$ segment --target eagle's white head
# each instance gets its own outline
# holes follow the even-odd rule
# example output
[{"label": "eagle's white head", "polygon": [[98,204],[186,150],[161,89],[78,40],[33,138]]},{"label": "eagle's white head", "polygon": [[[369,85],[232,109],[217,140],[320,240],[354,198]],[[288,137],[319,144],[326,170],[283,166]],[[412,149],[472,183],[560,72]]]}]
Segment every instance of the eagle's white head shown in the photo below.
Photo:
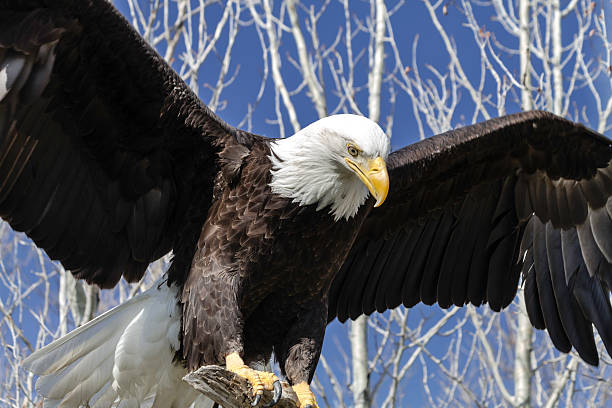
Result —
[{"label": "eagle's white head", "polygon": [[318,120],[287,139],[279,139],[271,144],[272,153],[270,157],[273,165],[271,187],[273,192],[288,198],[301,205],[317,204],[317,211],[328,207],[335,220],[352,218],[367,198],[369,191],[377,201],[375,206],[380,206],[385,199],[390,185],[385,162],[390,150],[390,139],[375,122],[362,116],[346,114],[331,116]]}]

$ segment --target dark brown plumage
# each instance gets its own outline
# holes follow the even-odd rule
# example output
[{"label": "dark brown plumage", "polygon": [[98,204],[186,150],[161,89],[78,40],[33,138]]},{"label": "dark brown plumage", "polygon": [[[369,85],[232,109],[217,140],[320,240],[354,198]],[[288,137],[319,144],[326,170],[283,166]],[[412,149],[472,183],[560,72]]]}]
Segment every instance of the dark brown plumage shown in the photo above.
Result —
[{"label": "dark brown plumage", "polygon": [[[583,359],[594,365],[598,362],[590,324],[594,323],[608,351],[612,353],[612,309],[607,299],[611,286],[612,272],[608,250],[612,208],[608,200],[612,192],[610,159],[612,154],[609,140],[581,126],[545,112],[526,112],[447,132],[392,153],[389,158],[390,194],[383,207],[368,216],[346,261],[336,277],[330,290],[329,321],[337,317],[342,320],[400,305],[412,306],[419,301],[442,306],[488,303],[495,311],[504,308],[514,299],[522,268],[526,278],[526,300],[530,318],[535,327],[547,329],[557,348],[567,352],[574,346]],[[386,253],[381,249],[369,252],[362,250],[400,245],[405,236],[417,241],[417,247]],[[376,266],[363,271],[359,265],[367,264],[376,258]],[[365,292],[376,292],[376,298],[359,295]]]},{"label": "dark brown plumage", "polygon": [[389,156],[390,194],[383,207],[372,210],[373,200],[368,200],[353,218],[336,221],[325,211],[316,211],[316,205],[302,206],[271,191],[270,140],[230,127],[214,115],[106,1],[0,0],[0,73],[5,72],[4,90],[0,81],[0,215],[16,229],[24,232],[77,276],[102,287],[113,287],[122,275],[130,282],[141,278],[148,264],[172,249],[175,257],[167,279],[182,288],[182,343],[179,356],[190,370],[209,363],[221,363],[229,352],[240,352],[246,361],[265,360],[273,351],[291,382],[310,381],[319,357],[326,323],[420,302],[443,306],[488,303],[495,311],[506,307],[514,298],[522,270],[524,276],[527,311],[534,326],[547,329],[556,347],[567,352],[573,346],[588,363],[598,364],[591,324],[596,326],[608,351],[612,354],[612,311],[608,297],[612,282],[612,150],[608,139],[579,125],[545,112],[520,113],[453,130],[396,151]]}]

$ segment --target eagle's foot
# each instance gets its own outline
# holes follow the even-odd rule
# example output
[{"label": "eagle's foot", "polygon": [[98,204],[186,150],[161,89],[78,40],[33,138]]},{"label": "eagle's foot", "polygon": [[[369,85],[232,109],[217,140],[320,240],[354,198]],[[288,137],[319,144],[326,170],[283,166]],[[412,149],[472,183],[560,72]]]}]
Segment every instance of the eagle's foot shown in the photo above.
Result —
[{"label": "eagle's foot", "polygon": [[282,389],[279,378],[273,373],[255,370],[247,366],[239,355],[240,354],[234,352],[226,356],[226,369],[246,379],[251,384],[255,398],[251,405],[254,406],[258,405],[262,397],[264,389],[265,390],[273,391],[273,399],[264,407],[271,407],[278,403],[282,395]]},{"label": "eagle's foot", "polygon": [[298,398],[300,404],[298,408],[319,408],[314,395],[311,390],[309,384],[305,382],[301,382],[292,386],[292,387]]}]

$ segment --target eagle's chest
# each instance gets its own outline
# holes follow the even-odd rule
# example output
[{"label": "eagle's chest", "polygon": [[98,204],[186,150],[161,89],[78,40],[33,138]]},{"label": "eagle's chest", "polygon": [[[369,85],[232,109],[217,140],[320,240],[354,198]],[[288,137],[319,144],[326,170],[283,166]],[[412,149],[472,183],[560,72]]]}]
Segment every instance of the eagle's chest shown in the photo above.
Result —
[{"label": "eagle's chest", "polygon": [[280,225],[271,241],[262,245],[265,255],[242,265],[244,276],[240,293],[240,306],[245,322],[245,338],[249,349],[265,348],[284,338],[288,329],[296,324],[304,314],[314,312],[326,316],[327,304],[327,293],[334,277],[342,265],[352,245],[361,223],[360,219],[356,220],[334,222],[325,210],[317,212],[312,208],[300,208],[291,222]]},{"label": "eagle's chest", "polygon": [[271,296],[294,305],[306,302],[312,297],[325,295],[333,278],[344,261],[360,227],[365,211],[350,219],[335,221],[326,208],[316,212],[316,206],[301,206],[271,192],[268,184],[259,182],[246,186],[243,190],[228,192],[213,211],[202,232],[199,248],[202,273],[229,276],[238,280],[241,307],[246,317],[261,303]]},{"label": "eagle's chest", "polygon": [[260,247],[266,255],[245,266],[249,279],[245,284],[254,292],[262,291],[264,295],[273,293],[283,297],[296,297],[291,303],[299,304],[303,300],[308,302],[308,297],[325,294],[333,278],[346,257],[361,223],[356,219],[336,221],[324,210],[316,211],[314,207],[302,207],[292,204],[295,208],[292,218],[280,223],[270,240]]}]

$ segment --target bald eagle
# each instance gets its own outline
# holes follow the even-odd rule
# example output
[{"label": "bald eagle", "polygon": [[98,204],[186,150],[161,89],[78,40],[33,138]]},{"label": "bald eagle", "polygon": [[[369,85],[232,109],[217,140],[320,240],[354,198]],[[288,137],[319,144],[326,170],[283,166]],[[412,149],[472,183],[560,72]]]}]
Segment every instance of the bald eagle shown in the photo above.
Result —
[{"label": "bald eagle", "polygon": [[609,139],[582,126],[545,112],[520,113],[453,130],[391,153],[388,138],[376,123],[353,114],[323,118],[284,140],[268,139],[227,125],[207,108],[106,0],[0,0],[0,214],[16,231],[24,231],[53,259],[58,260],[77,277],[108,289],[122,277],[131,282],[141,279],[148,264],[172,250],[175,258],[164,279],[154,287],[29,356],[24,365],[39,376],[37,389],[49,406],[113,406],[120,401],[135,405],[147,399],[160,407],[187,407],[198,395],[180,380],[187,372],[206,364],[221,364],[252,383],[256,405],[264,389],[275,389],[274,402],[281,396],[276,376],[250,367],[275,355],[281,370],[295,390],[302,408],[318,406],[309,387],[319,357],[327,323],[336,318],[341,321],[399,306],[485,304],[498,312],[513,300],[522,274],[528,315],[534,327],[547,330],[556,348],[567,353],[573,347],[590,365],[599,363],[592,325],[597,329],[608,352],[612,354],[612,312],[609,295],[612,285],[612,149]]}]

